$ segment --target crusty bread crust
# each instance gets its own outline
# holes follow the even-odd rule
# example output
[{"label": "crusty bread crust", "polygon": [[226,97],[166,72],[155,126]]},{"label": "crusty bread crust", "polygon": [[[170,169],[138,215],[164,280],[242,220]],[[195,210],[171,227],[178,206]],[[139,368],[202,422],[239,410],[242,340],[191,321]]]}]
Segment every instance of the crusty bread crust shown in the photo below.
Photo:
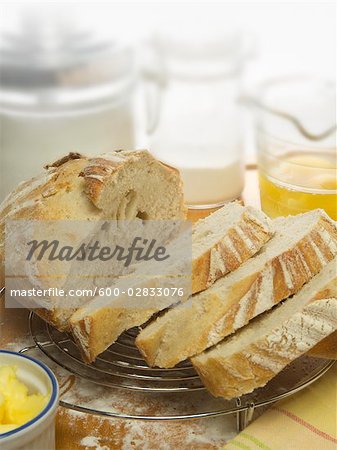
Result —
[{"label": "crusty bread crust", "polygon": [[325,359],[333,359],[337,360],[337,331],[336,331],[322,340],[322,341],[315,345],[308,353],[310,356],[317,357]]},{"label": "crusty bread crust", "polygon": [[[308,353],[310,356],[323,358],[326,359],[337,359],[337,331],[326,337],[314,346]],[[332,294],[331,293],[322,291],[320,294],[321,298],[327,298]],[[336,280],[334,281],[335,285],[333,286],[335,294],[337,289]],[[316,299],[320,298],[317,294]]]},{"label": "crusty bread crust", "polygon": [[78,159],[82,159],[85,157],[79,153],[75,152],[69,152],[68,154],[53,162],[54,163],[49,163],[44,166],[44,169],[56,168],[61,166],[71,160]]},{"label": "crusty bread crust", "polygon": [[[210,248],[198,258],[192,261],[192,294],[196,293],[206,289],[214,283],[218,279],[226,274],[235,270],[244,262],[257,253],[266,242],[270,239],[273,234],[266,218],[266,222],[259,221],[252,213],[252,209],[247,208],[243,212],[241,219],[234,225],[224,233],[220,240],[211,248]],[[247,244],[247,239],[249,242],[249,247]],[[197,221],[196,227],[199,225]]]},{"label": "crusty bread crust", "polygon": [[224,338],[246,324],[255,316],[267,310],[289,296],[299,291],[302,286],[321,270],[324,265],[333,259],[337,252],[337,228],[323,213],[309,232],[290,249],[283,252],[267,262],[261,270],[247,276],[231,286],[230,291],[225,299],[216,290],[216,283],[210,291],[205,291],[192,298],[191,306],[183,309],[174,308],[148,325],[136,338],[136,344],[150,366],[169,368],[188,358],[193,356],[218,343]]},{"label": "crusty bread crust", "polygon": [[86,157],[70,158],[63,158],[55,163],[48,165],[48,168],[44,172],[33,178],[20,184],[4,201],[1,205],[0,210],[0,260],[1,264],[0,273],[0,278],[1,286],[4,286],[4,258],[5,236],[5,223],[7,219],[44,220],[65,220],[70,219],[77,220],[95,220],[100,217],[100,212],[87,197],[84,191],[85,184],[83,179],[78,176],[88,162]]},{"label": "crusty bread crust", "polygon": [[[199,356],[192,358],[192,362],[207,388],[214,396],[229,399],[251,392],[256,388],[263,386],[276,375],[288,364],[309,350],[317,343],[337,329],[337,277],[320,292],[311,299],[304,308],[282,323],[277,323],[278,307],[270,313],[275,316],[275,328],[259,338],[254,340],[238,351],[226,356],[221,356],[221,348],[226,348],[226,340],[214,348],[218,349],[216,355],[212,348]],[[246,327],[255,326],[250,324]]]},{"label": "crusty bread crust", "polygon": [[80,350],[82,357],[85,362],[90,363],[101,353],[126,330],[145,322],[153,315],[155,311],[141,308],[131,309],[126,313],[125,308],[112,308],[109,312],[109,308],[103,308],[95,313],[94,318],[90,316],[74,321],[71,331]]}]

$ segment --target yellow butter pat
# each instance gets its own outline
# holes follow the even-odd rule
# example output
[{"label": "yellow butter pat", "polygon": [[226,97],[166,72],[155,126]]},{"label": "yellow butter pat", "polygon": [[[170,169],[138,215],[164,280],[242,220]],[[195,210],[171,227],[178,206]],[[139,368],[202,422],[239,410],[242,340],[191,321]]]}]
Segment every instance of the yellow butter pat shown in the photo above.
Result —
[{"label": "yellow butter pat", "polygon": [[15,367],[9,366],[2,366],[0,369],[0,433],[4,433],[24,424],[36,417],[44,408],[48,401],[49,396],[44,396],[40,393],[30,394],[26,385],[17,378]]}]

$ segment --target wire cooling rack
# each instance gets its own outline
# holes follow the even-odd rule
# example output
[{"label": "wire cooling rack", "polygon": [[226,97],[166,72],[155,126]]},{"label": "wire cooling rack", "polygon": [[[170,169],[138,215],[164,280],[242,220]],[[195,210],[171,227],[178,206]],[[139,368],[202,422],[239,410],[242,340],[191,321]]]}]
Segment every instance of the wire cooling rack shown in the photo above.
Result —
[{"label": "wire cooling rack", "polygon": [[136,398],[139,405],[150,403],[163,403],[167,406],[164,412],[157,408],[153,414],[153,408],[128,411],[122,408],[99,408],[76,401],[67,401],[61,397],[61,406],[78,411],[116,418],[147,420],[188,420],[232,414],[236,414],[238,431],[242,430],[252,418],[255,408],[264,406],[291,395],[306,387],[322,376],[335,362],[304,356],[297,359],[264,387],[256,390],[252,393],[230,401],[214,398],[206,390],[197,374],[190,363],[186,361],[171,369],[149,368],[133,342],[139,329],[132,329],[122,334],[116,342],[90,365],[83,363],[78,349],[71,336],[66,333],[61,333],[46,323],[32,312],[29,317],[30,332],[35,344],[21,349],[22,353],[38,348],[55,364],[88,384],[93,393],[99,386],[112,391],[114,396],[123,391],[122,397]]}]

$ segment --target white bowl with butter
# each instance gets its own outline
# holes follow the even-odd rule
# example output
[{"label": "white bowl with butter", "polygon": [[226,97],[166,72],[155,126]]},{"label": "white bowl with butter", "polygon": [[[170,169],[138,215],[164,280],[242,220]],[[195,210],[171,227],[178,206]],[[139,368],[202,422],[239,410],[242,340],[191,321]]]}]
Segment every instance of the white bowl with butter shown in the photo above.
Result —
[{"label": "white bowl with butter", "polygon": [[51,450],[55,449],[55,419],[59,398],[59,387],[55,376],[45,364],[31,357],[10,351],[0,350],[0,450],[35,450],[46,449]]}]

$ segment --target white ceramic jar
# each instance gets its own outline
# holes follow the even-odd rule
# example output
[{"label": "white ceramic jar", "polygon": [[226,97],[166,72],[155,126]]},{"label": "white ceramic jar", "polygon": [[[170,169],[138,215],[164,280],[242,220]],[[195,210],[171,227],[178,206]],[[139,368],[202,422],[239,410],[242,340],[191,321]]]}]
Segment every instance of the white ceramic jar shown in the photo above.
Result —
[{"label": "white ceramic jar", "polygon": [[55,376],[47,366],[34,358],[14,352],[4,350],[0,350],[0,366],[7,365],[17,367],[17,378],[26,385],[31,392],[39,392],[44,395],[50,395],[49,402],[40,414],[27,423],[13,430],[6,433],[0,434],[0,446],[1,450],[38,450],[45,449],[51,450],[55,449],[55,419],[59,398],[59,387]]},{"label": "white ceramic jar", "polygon": [[3,31],[0,37],[0,57],[2,66],[0,76],[0,106],[1,146],[0,201],[21,181],[30,177],[42,170],[43,165],[54,160],[71,151],[94,155],[118,148],[133,148],[135,144],[135,137],[137,110],[137,73],[133,48],[111,38],[97,35],[96,30],[76,29],[76,20],[73,25],[46,18],[23,17],[16,30]]}]

